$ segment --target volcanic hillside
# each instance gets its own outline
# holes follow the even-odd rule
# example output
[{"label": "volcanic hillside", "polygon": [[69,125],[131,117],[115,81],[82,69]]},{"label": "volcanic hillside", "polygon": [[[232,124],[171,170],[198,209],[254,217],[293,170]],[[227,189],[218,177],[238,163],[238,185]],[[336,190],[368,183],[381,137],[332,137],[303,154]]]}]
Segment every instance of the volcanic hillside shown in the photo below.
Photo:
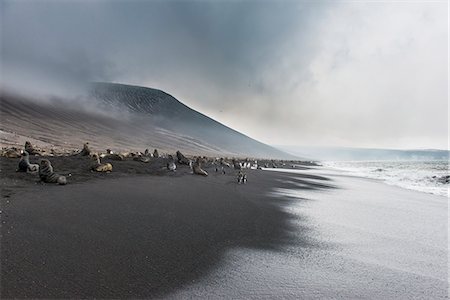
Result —
[{"label": "volcanic hillside", "polygon": [[157,148],[163,151],[181,150],[188,154],[246,156],[266,158],[292,158],[291,156],[274,148],[250,138],[188,107],[167,93],[155,89],[111,83],[94,83],[89,93],[89,97],[67,101],[63,99],[29,99],[2,92],[0,108],[2,146],[22,143],[25,139],[39,145],[61,147],[67,149],[77,149],[87,140],[95,149],[104,150],[108,148],[119,150],[140,150]]}]

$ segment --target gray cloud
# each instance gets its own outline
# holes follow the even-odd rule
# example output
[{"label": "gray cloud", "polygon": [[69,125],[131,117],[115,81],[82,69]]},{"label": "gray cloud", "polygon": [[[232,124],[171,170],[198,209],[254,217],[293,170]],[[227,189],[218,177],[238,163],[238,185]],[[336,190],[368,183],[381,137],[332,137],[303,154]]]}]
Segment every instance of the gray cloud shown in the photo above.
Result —
[{"label": "gray cloud", "polygon": [[111,81],[141,85],[163,89],[187,104],[250,136],[272,144],[308,144],[403,148],[446,147],[448,134],[447,79],[447,16],[446,3],[369,3],[255,2],[249,1],[223,2],[111,1],[15,2],[3,1],[2,6],[2,81],[5,86],[48,92],[75,90],[89,81]]}]

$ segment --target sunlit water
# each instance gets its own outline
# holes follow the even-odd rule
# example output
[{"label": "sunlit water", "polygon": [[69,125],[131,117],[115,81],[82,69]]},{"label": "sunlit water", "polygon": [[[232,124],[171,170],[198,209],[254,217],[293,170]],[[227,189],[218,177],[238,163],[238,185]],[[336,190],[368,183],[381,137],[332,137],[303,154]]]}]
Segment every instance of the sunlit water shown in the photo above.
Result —
[{"label": "sunlit water", "polygon": [[397,186],[408,189],[444,196],[448,196],[449,190],[449,184],[450,174],[448,161],[340,161],[338,162],[323,162],[324,166],[346,172],[344,174],[380,180],[388,184]]}]

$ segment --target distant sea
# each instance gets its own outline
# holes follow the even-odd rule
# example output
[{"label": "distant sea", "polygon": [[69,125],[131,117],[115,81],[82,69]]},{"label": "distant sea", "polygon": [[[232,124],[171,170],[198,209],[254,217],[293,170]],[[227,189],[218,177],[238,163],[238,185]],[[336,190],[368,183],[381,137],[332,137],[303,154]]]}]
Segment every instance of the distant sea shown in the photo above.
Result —
[{"label": "distant sea", "polygon": [[449,161],[445,160],[443,161],[334,161],[321,161],[324,166],[346,172],[351,175],[380,180],[388,184],[397,186],[408,189],[449,197],[449,174]]}]

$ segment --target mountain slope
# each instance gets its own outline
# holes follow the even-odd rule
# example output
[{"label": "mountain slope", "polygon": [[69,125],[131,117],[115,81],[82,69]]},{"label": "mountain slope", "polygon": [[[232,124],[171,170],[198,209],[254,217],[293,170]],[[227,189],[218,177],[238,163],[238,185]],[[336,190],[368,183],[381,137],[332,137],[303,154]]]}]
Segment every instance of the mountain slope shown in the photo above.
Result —
[{"label": "mountain slope", "polygon": [[84,141],[88,141],[96,148],[103,150],[107,148],[126,150],[142,150],[146,148],[156,148],[166,151],[180,150],[190,154],[245,156],[272,158],[292,158],[287,154],[250,138],[186,106],[173,97],[162,91],[154,89],[127,85],[106,83],[94,83],[90,91],[89,97],[76,103],[62,100],[54,101],[34,101],[2,93],[0,106],[1,128],[3,132],[13,132],[23,139],[30,138],[57,146],[68,148],[79,148]]}]

